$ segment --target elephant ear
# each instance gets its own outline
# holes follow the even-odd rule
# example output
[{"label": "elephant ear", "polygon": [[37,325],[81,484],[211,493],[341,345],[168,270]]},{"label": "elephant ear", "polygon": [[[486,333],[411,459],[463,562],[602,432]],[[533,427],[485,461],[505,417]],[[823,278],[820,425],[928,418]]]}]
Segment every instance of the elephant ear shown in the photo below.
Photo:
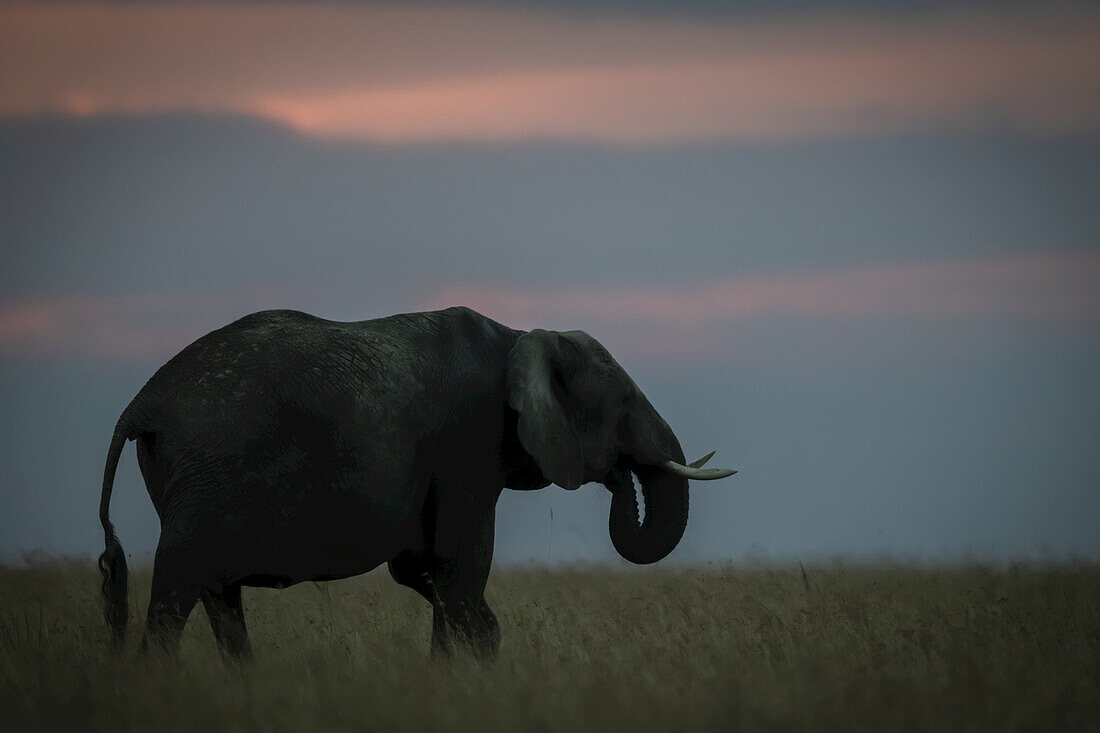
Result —
[{"label": "elephant ear", "polygon": [[536,329],[520,337],[509,354],[507,377],[508,403],[518,414],[518,437],[523,447],[537,462],[546,479],[566,489],[577,489],[584,481],[585,465],[582,444],[572,425],[565,407],[565,373],[570,366],[563,358],[569,346],[564,338],[558,333]]}]

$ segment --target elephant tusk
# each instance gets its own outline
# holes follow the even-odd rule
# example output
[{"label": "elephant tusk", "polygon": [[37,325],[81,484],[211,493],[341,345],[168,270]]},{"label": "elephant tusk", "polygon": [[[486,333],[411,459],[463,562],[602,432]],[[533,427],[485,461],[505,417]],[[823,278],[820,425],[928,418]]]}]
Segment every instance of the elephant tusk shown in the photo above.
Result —
[{"label": "elephant tusk", "polygon": [[663,463],[662,467],[669,472],[685,478],[699,480],[714,480],[724,478],[736,474],[737,470],[727,469],[706,469],[698,467],[707,461],[713,453],[711,453],[688,466],[670,460]]},{"label": "elephant tusk", "polygon": [[700,468],[707,463],[710,459],[715,453],[715,451],[711,451],[711,452],[696,460],[688,464],[688,468]]}]

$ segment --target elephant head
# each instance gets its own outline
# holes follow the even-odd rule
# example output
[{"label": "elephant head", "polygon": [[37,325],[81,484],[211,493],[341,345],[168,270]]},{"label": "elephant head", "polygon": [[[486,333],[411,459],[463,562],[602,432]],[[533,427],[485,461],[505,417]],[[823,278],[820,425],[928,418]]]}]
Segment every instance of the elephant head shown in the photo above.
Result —
[{"label": "elephant head", "polygon": [[[619,555],[641,565],[658,561],[674,550],[685,530],[688,514],[688,479],[715,479],[731,475],[734,471],[699,468],[710,456],[685,467],[683,450],[672,430],[625,371],[599,342],[582,331],[558,332],[534,330],[519,337],[508,358],[508,404],[518,413],[517,430],[520,443],[536,462],[547,480],[569,490],[589,481],[603,483],[613,494],[609,523],[610,536]],[[637,476],[645,503],[644,521],[639,522],[639,507],[630,474]]]}]

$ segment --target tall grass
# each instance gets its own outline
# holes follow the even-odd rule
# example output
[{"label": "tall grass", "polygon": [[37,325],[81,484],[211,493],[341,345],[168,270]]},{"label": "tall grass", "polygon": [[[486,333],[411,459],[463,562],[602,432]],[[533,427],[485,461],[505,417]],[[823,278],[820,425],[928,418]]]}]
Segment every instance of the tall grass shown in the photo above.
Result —
[{"label": "tall grass", "polygon": [[[379,572],[337,583],[305,584],[281,591],[245,589],[245,605],[256,658],[244,666],[222,663],[200,605],[191,616],[178,659],[136,653],[143,610],[137,608],[127,651],[110,654],[93,564],[55,562],[24,568],[0,568],[0,725],[7,730],[399,730],[668,731],[753,729],[922,730],[1100,729],[1100,568],[1088,566],[994,570],[982,567],[926,568],[897,566],[731,567],[715,570],[495,570],[486,593],[501,622],[504,643],[495,663],[428,658],[430,609],[420,598]],[[142,603],[148,598],[149,573],[135,571],[132,598]]]}]

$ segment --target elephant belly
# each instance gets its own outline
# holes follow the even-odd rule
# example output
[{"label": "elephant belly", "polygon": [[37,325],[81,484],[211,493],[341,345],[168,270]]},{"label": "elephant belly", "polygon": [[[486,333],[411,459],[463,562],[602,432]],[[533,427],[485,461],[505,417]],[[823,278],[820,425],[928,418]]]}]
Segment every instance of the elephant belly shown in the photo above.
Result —
[{"label": "elephant belly", "polygon": [[427,479],[418,479],[415,472],[380,465],[371,470],[363,462],[322,453],[294,456],[293,444],[282,451],[282,463],[273,459],[261,467],[245,466],[235,460],[209,460],[200,472],[176,476],[168,490],[170,497],[162,517],[162,541],[180,542],[195,549],[195,559],[222,582],[244,582],[250,585],[281,587],[308,580],[324,580],[353,576],[374,568],[416,541],[417,521],[427,488]]},{"label": "elephant belly", "polygon": [[389,512],[369,504],[357,506],[350,503],[337,513],[320,515],[310,512],[303,516],[292,516],[269,527],[257,527],[257,534],[267,534],[267,541],[258,543],[254,551],[243,553],[248,562],[244,563],[254,575],[279,577],[281,583],[286,585],[307,580],[324,580],[348,577],[366,572],[391,558],[409,543],[413,532],[408,521],[399,521]]}]

